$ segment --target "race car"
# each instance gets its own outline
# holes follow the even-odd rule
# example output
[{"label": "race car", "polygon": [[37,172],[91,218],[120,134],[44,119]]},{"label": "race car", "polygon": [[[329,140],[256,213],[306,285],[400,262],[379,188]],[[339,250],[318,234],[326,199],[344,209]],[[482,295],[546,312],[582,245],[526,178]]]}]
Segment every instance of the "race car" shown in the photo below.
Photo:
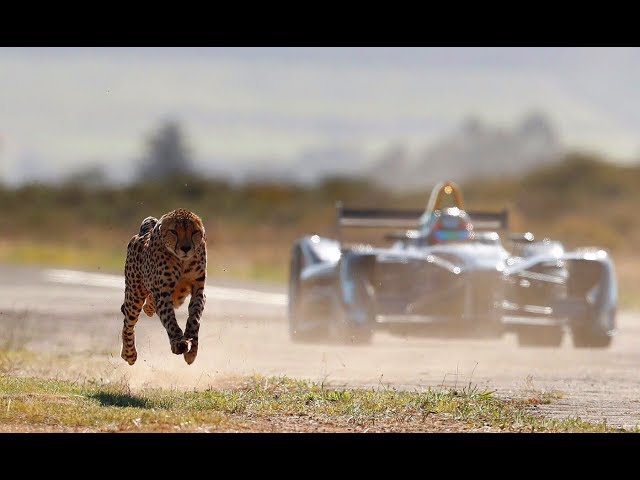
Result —
[{"label": "race car", "polygon": [[[435,186],[424,210],[359,209],[345,207],[339,203],[336,210],[337,239],[308,235],[296,240],[291,251],[288,291],[288,321],[290,338],[297,342],[335,342],[355,344],[369,343],[377,330],[384,329],[394,334],[451,337],[498,337],[513,331],[522,346],[559,347],[568,331],[574,346],[580,348],[609,348],[616,331],[617,287],[613,261],[606,249],[588,248],[566,251],[562,243],[548,239],[537,241],[531,233],[513,234],[508,233],[508,212],[465,211],[461,190],[455,183],[447,181]],[[346,228],[404,229],[385,233],[383,240],[388,244],[381,246],[372,241],[348,242],[341,237]]]}]

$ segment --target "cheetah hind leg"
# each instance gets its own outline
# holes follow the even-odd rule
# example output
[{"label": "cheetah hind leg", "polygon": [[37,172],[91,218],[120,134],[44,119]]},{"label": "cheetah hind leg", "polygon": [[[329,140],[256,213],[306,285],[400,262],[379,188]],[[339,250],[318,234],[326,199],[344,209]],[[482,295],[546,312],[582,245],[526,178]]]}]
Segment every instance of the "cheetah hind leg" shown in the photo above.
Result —
[{"label": "cheetah hind leg", "polygon": [[198,351],[198,339],[186,338],[188,346],[188,351],[184,352],[184,359],[186,363],[190,365],[195,361]]},{"label": "cheetah hind leg", "polygon": [[151,294],[149,294],[146,298],[145,302],[143,306],[143,310],[147,316],[151,317],[155,314],[156,310],[155,305],[153,298]]}]

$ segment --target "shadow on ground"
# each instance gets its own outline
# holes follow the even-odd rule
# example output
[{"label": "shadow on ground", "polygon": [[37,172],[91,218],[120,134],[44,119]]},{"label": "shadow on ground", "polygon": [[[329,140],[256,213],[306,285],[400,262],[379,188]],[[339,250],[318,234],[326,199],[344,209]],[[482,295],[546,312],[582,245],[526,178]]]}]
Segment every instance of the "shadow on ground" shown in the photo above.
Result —
[{"label": "shadow on ground", "polygon": [[158,407],[154,403],[146,399],[123,393],[103,392],[98,392],[89,396],[98,401],[103,406],[126,407],[142,408],[147,409]]}]

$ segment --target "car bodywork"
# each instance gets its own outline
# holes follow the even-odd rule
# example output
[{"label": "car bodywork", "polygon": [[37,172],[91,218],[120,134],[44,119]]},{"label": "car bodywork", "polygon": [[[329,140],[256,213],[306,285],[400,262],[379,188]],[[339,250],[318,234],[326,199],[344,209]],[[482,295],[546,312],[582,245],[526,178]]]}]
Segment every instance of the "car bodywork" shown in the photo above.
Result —
[{"label": "car bodywork", "polygon": [[[576,347],[607,348],[616,330],[617,287],[613,261],[605,249],[587,248],[567,252],[561,242],[548,240],[536,241],[531,233],[506,235],[508,250],[499,233],[507,230],[508,215],[506,210],[495,212],[465,211],[460,188],[452,182],[445,182],[434,187],[425,210],[353,209],[337,204],[337,239],[311,235],[296,239],[291,252],[289,283],[289,333],[294,341],[329,341],[368,343],[378,328],[400,335],[416,335],[474,337],[498,337],[508,332],[515,332],[522,346],[559,346],[568,330]],[[341,239],[342,229],[349,228],[405,228],[385,236],[391,245],[375,246],[373,242],[347,243]]]}]

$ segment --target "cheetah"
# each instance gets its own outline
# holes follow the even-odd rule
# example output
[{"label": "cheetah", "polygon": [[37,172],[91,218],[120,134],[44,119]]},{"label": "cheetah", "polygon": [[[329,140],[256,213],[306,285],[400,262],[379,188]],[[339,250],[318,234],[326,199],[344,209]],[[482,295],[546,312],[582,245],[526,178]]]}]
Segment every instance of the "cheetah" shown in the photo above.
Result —
[{"label": "cheetah", "polygon": [[[168,335],[172,353],[178,355],[183,354],[187,364],[192,364],[197,356],[200,322],[206,299],[204,289],[206,274],[206,235],[202,220],[193,212],[180,208],[162,215],[159,220],[153,217],[146,217],[141,224],[139,233],[131,238],[128,244],[125,265],[125,293],[121,311],[124,316],[121,357],[132,366],[137,360],[134,329],[142,309],[150,317],[157,313]],[[182,305],[187,295],[191,295],[185,331],[181,330],[176,320],[174,309]]]}]

